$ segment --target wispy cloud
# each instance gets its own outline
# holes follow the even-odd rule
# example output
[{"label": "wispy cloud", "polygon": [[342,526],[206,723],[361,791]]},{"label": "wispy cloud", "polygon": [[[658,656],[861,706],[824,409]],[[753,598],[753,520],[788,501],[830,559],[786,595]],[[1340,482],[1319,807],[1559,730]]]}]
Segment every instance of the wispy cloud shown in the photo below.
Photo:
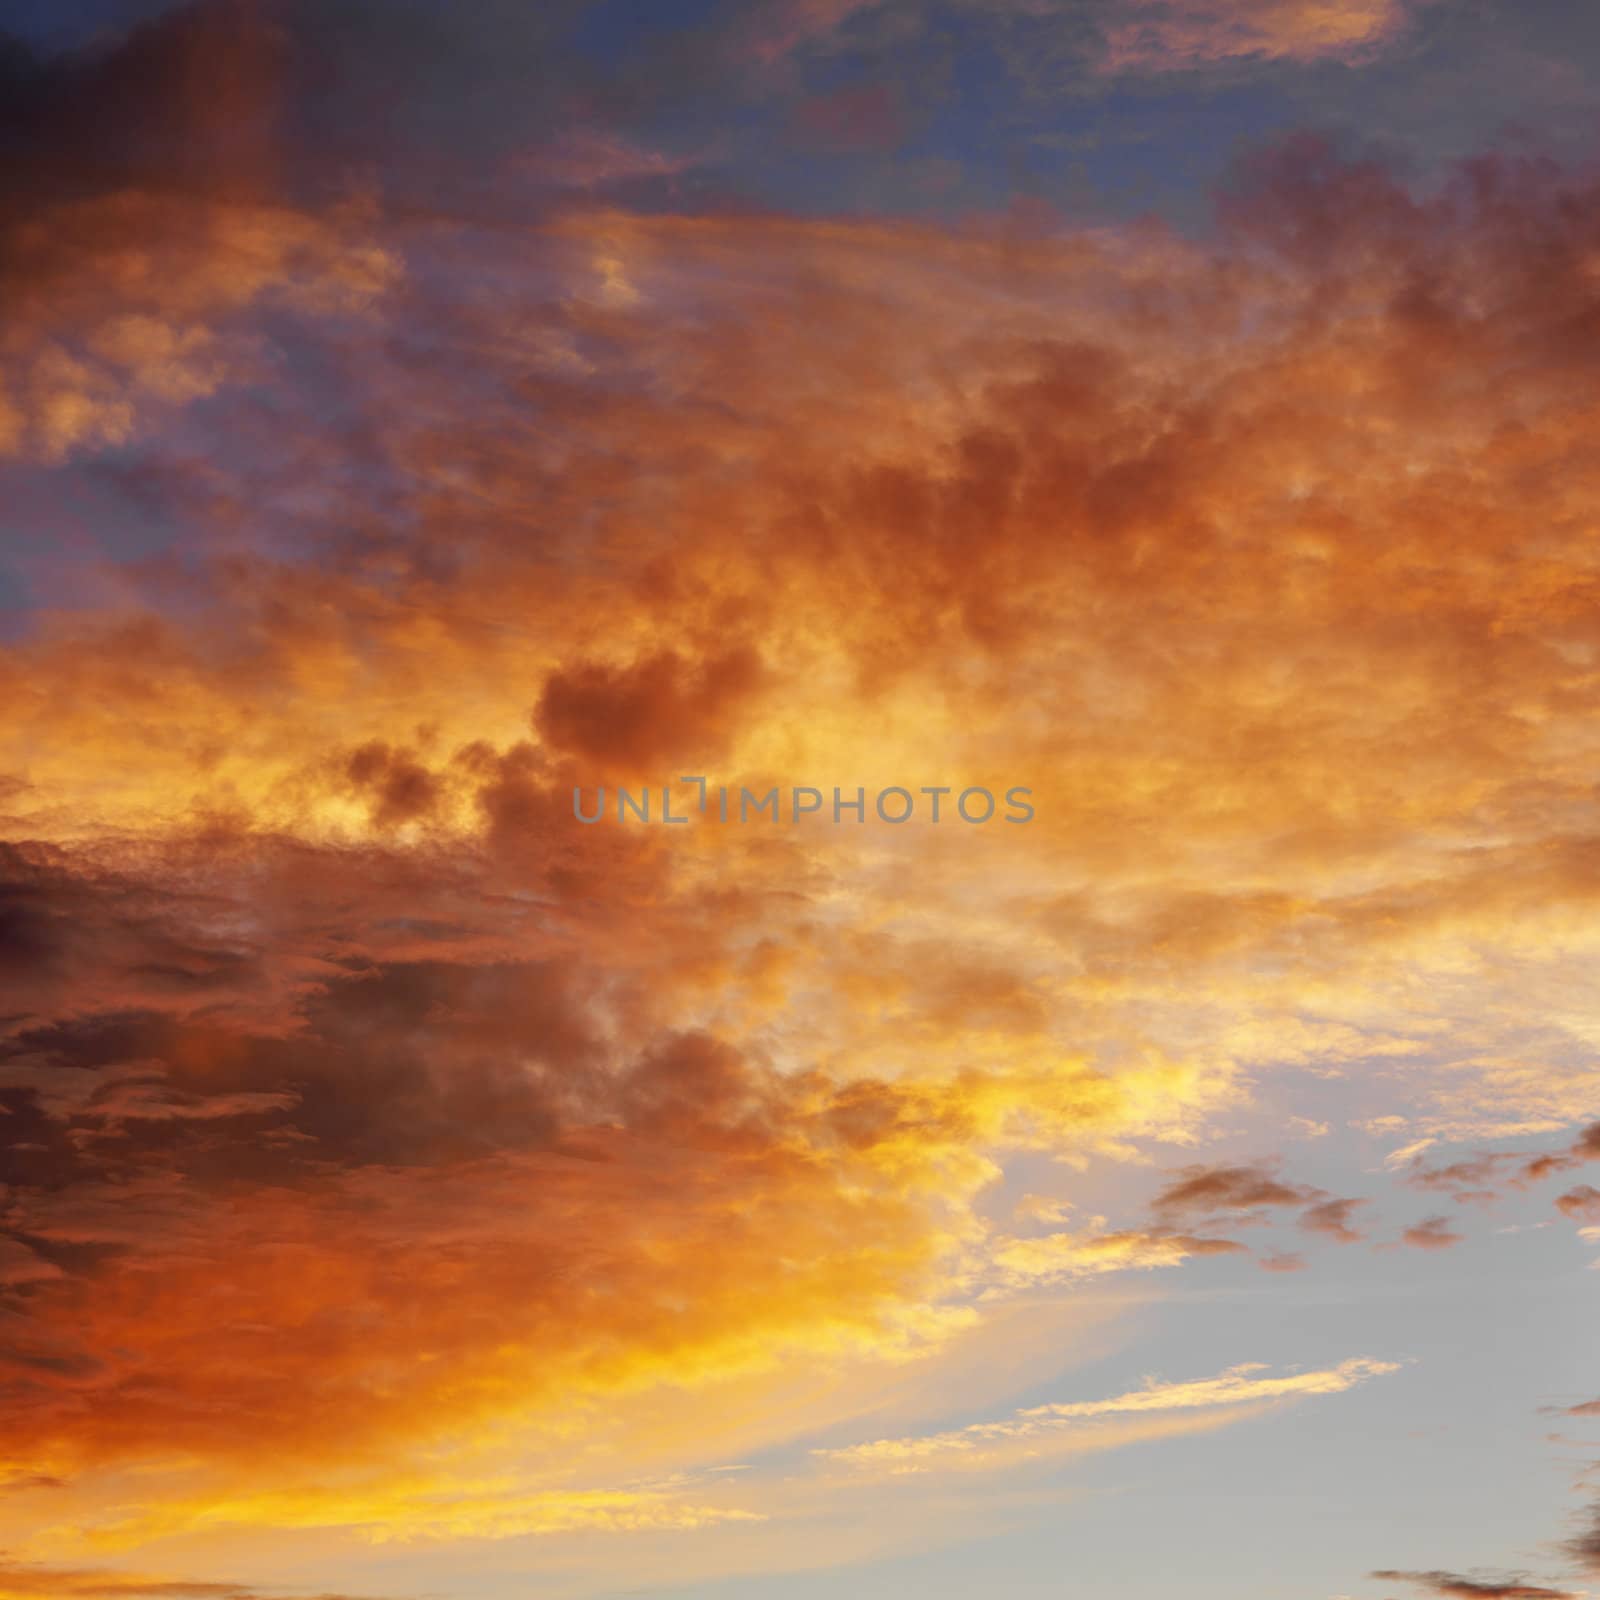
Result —
[{"label": "wispy cloud", "polygon": [[1352,62],[1367,59],[1395,40],[1426,0],[1234,0],[1118,0],[1106,10],[1103,72],[1174,71],[1241,59],[1305,62],[1330,59]]},{"label": "wispy cloud", "polygon": [[[821,1458],[854,1467],[899,1473],[1014,1465],[1018,1459],[1078,1447],[1091,1449],[1121,1442],[1118,1435],[1081,1434],[1081,1425],[1103,1419],[1155,1413],[1174,1415],[1195,1411],[1242,1412],[1269,1403],[1341,1393],[1371,1378],[1399,1371],[1397,1364],[1357,1357],[1334,1368],[1269,1377],[1263,1364],[1242,1364],[1213,1378],[1168,1384],[1152,1380],[1142,1388],[1105,1400],[1058,1403],[1024,1409],[1007,1418],[934,1434],[879,1440],[814,1452]],[[1151,1437],[1162,1430],[1140,1430],[1138,1437]]]}]

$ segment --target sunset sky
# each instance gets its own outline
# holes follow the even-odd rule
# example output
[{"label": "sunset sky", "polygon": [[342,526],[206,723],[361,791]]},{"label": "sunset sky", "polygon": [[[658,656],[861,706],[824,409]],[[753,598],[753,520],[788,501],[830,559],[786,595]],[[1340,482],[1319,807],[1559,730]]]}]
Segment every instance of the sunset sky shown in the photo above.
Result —
[{"label": "sunset sky", "polygon": [[[0,0],[0,1600],[1559,1600],[1600,1590],[1600,3],[1545,0]],[[954,809],[979,788],[999,802],[988,822]],[[886,789],[915,801],[906,823],[876,813]]]}]

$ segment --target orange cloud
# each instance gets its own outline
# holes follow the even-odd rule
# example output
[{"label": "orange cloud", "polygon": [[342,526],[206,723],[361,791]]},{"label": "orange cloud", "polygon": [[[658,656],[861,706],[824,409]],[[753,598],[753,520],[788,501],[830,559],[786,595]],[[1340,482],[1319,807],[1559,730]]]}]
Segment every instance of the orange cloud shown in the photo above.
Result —
[{"label": "orange cloud", "polygon": [[[0,1600],[33,1600],[42,1596],[57,1600],[273,1600],[270,1591],[231,1583],[159,1578],[117,1570],[71,1569],[0,1561]],[[298,1600],[358,1600],[351,1596],[324,1595],[300,1596]]]},{"label": "orange cloud", "polygon": [[1235,59],[1310,61],[1327,58],[1357,62],[1390,43],[1404,30],[1420,0],[1121,0],[1107,12],[1102,72],[1173,71]]},{"label": "orange cloud", "polygon": [[311,211],[286,201],[267,129],[281,96],[281,40],[260,7],[190,7],[140,28],[117,49],[32,67],[11,135],[26,158],[0,204],[0,248],[7,313],[0,335],[0,456],[58,462],[147,436],[191,403],[261,374],[270,364],[245,312],[278,308],[315,317],[363,312],[395,281],[397,260],[367,233],[359,202]]},{"label": "orange cloud", "polygon": [[1464,1236],[1452,1230],[1448,1218],[1441,1216],[1427,1218],[1403,1231],[1402,1242],[1409,1247],[1431,1251],[1447,1249],[1461,1243]]},{"label": "orange cloud", "polygon": [[[153,467],[156,491],[191,537],[171,559],[109,574],[113,600],[49,616],[0,655],[4,899],[1,985],[8,1473],[71,1482],[42,1539],[124,1542],[237,1524],[398,1534],[706,1524],[748,1509],[721,1490],[640,1488],[639,1462],[701,1465],[719,1437],[706,1414],[651,1435],[651,1395],[743,1383],[778,1441],[802,1430],[774,1397],[796,1368],[910,1361],[1037,1286],[1233,1253],[1195,1219],[1284,1207],[1304,1231],[1350,1243],[1352,1203],[1258,1167],[1195,1162],[1169,1186],[1157,1222],[1012,1236],[987,1208],[1019,1163],[1159,1165],[1299,1079],[1382,1081],[1372,1126],[1398,1147],[1566,1130],[1592,1114],[1594,588],[1588,528],[1596,476],[1587,346],[1597,248],[1592,183],[1485,162],[1427,201],[1379,169],[1297,140],[1243,170],[1218,239],[818,220],[568,213],[493,243],[428,235],[437,271],[409,271],[414,219],[232,209],[169,275],[154,256],[96,286],[77,328],[160,310],[201,323],[344,282],[346,225],[359,237],[347,368],[361,423],[333,422],[287,379],[230,460]],[[1033,824],[581,826],[570,797],[606,772],[668,783],[692,757],[715,784],[1031,784]],[[375,280],[400,286],[434,342],[403,351]],[[302,541],[292,560],[234,540],[282,511]],[[121,242],[39,277],[44,322],[88,260],[118,261]],[[1405,1234],[1427,1249],[1459,1238],[1434,1218]],[[384,461],[384,505],[349,460]]]}]

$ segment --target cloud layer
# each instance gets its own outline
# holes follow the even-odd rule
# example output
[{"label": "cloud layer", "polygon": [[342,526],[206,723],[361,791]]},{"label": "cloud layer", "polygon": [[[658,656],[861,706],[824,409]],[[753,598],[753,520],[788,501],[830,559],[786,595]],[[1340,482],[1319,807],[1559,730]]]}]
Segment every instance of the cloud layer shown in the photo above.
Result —
[{"label": "cloud layer", "polygon": [[[981,1402],[977,1423],[928,1414],[939,1366],[1019,1309],[1179,1277],[1276,1292],[1337,1256],[1427,1274],[1481,1245],[1487,1209],[1530,1196],[1574,1251],[1596,1224],[1594,695],[1600,670],[1592,525],[1600,180],[1584,164],[1492,153],[1422,184],[1332,136],[1261,140],[1218,184],[1207,230],[1069,223],[1045,207],[941,215],[749,203],[720,127],[694,121],[695,87],[753,72],[829,159],[892,146],[928,109],[893,84],[824,81],[831,62],[943,37],[945,8],[796,3],[673,33],[669,73],[562,6],[485,41],[410,18],[384,47],[432,63],[375,151],[384,65],[347,8],[188,6],[108,49],[15,65],[17,172],[0,193],[0,448],[30,531],[15,568],[39,602],[0,647],[0,1532],[0,1595],[262,1596],[276,1588],[91,1570],[157,1541],[190,1563],[235,1538],[334,1548],[714,1533],[751,1539],[898,1476],[1031,1463],[1246,1420],[1397,1373],[1399,1351],[1194,1367],[1218,1377]],[[1151,3],[955,7],[1000,52],[1048,27],[1089,95],[1103,78],[1371,63],[1428,22],[1420,6]],[[801,818],[582,823],[573,792],[683,784],[1031,788],[1036,816],[1020,827]],[[1406,1564],[1375,1576],[1442,1594],[1543,1600],[1566,1591]],[[546,49],[549,69],[510,132],[497,112]],[[898,1381],[902,1414],[880,1422],[869,1390]]]}]

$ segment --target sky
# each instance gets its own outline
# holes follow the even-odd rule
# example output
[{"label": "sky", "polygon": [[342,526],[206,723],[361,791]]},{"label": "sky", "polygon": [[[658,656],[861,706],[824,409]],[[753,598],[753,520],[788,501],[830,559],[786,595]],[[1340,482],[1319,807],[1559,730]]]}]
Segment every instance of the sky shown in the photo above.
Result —
[{"label": "sky", "polygon": [[890,1600],[1114,1594],[1125,1600],[1557,1600],[1600,1594],[1600,539],[1600,7],[1544,0],[0,0],[0,1600]]}]

